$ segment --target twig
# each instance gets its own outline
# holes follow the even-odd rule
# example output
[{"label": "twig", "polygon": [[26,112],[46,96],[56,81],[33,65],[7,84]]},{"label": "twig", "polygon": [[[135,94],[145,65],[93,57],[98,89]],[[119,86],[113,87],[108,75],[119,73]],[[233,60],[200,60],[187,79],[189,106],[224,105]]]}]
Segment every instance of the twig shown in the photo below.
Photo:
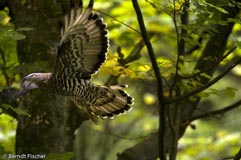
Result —
[{"label": "twig", "polygon": [[210,81],[208,82],[204,85],[189,92],[180,96],[174,98],[170,98],[165,100],[166,103],[173,103],[184,99],[194,95],[208,88],[214,84],[222,78],[228,73],[237,65],[240,63],[241,63],[241,58],[239,58],[230,66],[222,73]]},{"label": "twig", "polygon": [[[230,157],[226,157],[221,160],[230,160],[234,158],[233,156],[228,156]],[[239,160],[239,159],[238,158],[238,160]]]},{"label": "twig", "polygon": [[223,158],[222,160],[232,160],[230,159],[235,160],[240,160],[241,158],[241,147],[240,149],[236,155],[235,156],[231,156]]},{"label": "twig", "polygon": [[[121,47],[119,47],[117,48],[117,52],[119,57],[118,58],[119,65],[123,66],[124,67],[125,67],[130,63],[135,61],[139,59],[141,56],[140,52],[141,50],[145,45],[144,41],[143,40],[142,38],[133,48],[126,58],[125,59],[122,55],[124,54],[121,51]],[[111,75],[106,82],[106,84],[117,84],[117,81],[121,74],[117,74],[119,75]],[[149,38],[151,39],[154,35],[152,33]]]},{"label": "twig", "polygon": [[185,52],[185,55],[189,55],[200,48],[200,44],[202,43],[203,39],[204,38],[200,36],[198,39],[198,44],[197,44]]},{"label": "twig", "polygon": [[148,52],[154,71],[157,83],[157,94],[159,102],[159,158],[162,160],[166,160],[165,141],[165,137],[166,119],[166,106],[164,102],[163,88],[161,75],[156,59],[155,54],[153,50],[152,46],[148,37],[144,22],[140,8],[138,4],[137,0],[132,0],[132,3],[137,16],[138,21],[139,25],[142,35],[143,39],[145,42]]},{"label": "twig", "polygon": [[240,105],[241,107],[241,100],[238,101],[231,105],[225,107],[221,109],[209,112],[195,116],[192,117],[188,119],[189,122],[199,119],[205,118],[220,114],[223,114],[229,111],[239,107]]},{"label": "twig", "polygon": [[[117,22],[131,29],[140,35],[142,34],[138,31],[138,30],[127,24],[119,20],[112,16],[111,16],[108,14],[97,9],[92,8],[92,10],[97,12],[101,13],[101,14],[111,18],[112,19]],[[65,4],[64,6],[63,4],[62,9],[64,14],[67,12]],[[82,6],[82,8],[88,9],[87,8],[87,7]]]},{"label": "twig", "polygon": [[236,155],[235,156],[233,160],[240,160],[241,158],[241,147],[240,149]]},{"label": "twig", "polygon": [[[129,55],[124,59],[125,64],[127,64],[136,60],[138,60],[141,56],[140,52],[143,47],[145,46],[145,43],[142,38],[135,46],[131,51]],[[154,35],[155,34],[151,33],[149,35],[149,40],[151,40]]]},{"label": "twig", "polygon": [[236,46],[234,46],[234,47],[230,49],[227,53],[218,60],[216,61],[215,62],[213,65],[207,67],[201,71],[198,72],[191,75],[180,75],[179,73],[179,77],[183,79],[189,79],[197,76],[210,70],[218,66],[220,63],[221,62],[229,55],[238,47]]},{"label": "twig", "polygon": [[108,131],[103,131],[97,130],[93,128],[86,125],[83,126],[86,127],[86,128],[95,132],[97,132],[101,134],[109,135],[117,138],[120,139],[132,141],[133,140],[138,140],[147,138],[151,135],[156,135],[159,133],[155,132],[152,132],[148,134],[144,135],[137,136],[133,137],[127,137],[126,135],[122,135],[118,134]]},{"label": "twig", "polygon": [[[180,71],[179,64],[184,62],[183,61],[181,58],[182,55],[184,55],[185,47],[185,42],[184,38],[187,34],[187,30],[185,28],[181,28],[181,32],[179,35],[179,32],[176,19],[176,2],[177,1],[173,0],[173,7],[174,5],[173,14],[173,20],[176,33],[177,45],[177,59],[175,69],[175,74],[173,79],[173,83],[171,85],[169,92],[169,97],[170,99],[173,95],[173,91],[176,90],[176,94],[178,95],[180,94],[179,89],[180,88],[176,88],[176,85],[179,79],[179,69]],[[175,108],[172,114],[169,113],[171,109],[172,110],[169,106],[168,111],[168,120],[170,127],[173,139],[172,142],[172,147],[170,151],[169,158],[171,160],[176,160],[178,141],[179,122],[180,114],[179,116],[180,109],[178,105],[174,105]],[[182,6],[183,10],[181,16],[181,21],[182,25],[187,25],[188,23],[188,15],[187,8],[188,6],[185,1]]]},{"label": "twig", "polygon": [[[176,10],[175,5],[176,7],[175,0],[173,2],[174,7],[173,16],[173,20],[176,33],[177,45],[178,51],[177,55],[177,59],[175,67],[175,73],[173,82],[170,88],[169,95],[170,98],[172,95],[172,93],[175,87],[178,80],[178,76],[179,74],[178,75],[179,68],[179,64],[181,60],[180,57],[181,56],[183,52],[181,51],[184,50],[184,45],[184,43],[182,43],[182,47],[181,46],[180,40],[180,36],[176,20]],[[183,49],[180,49],[182,48],[183,48]]]},{"label": "twig", "polygon": [[2,58],[3,64],[1,69],[3,74],[6,81],[6,85],[9,86],[10,86],[10,83],[9,78],[6,71],[6,61],[4,53],[2,49],[0,47],[0,54]]},{"label": "twig", "polygon": [[141,35],[141,31],[140,33],[138,30],[127,24],[122,22],[122,21],[119,20],[114,17],[113,17],[108,14],[98,10],[94,9],[91,9],[98,12],[108,17],[109,17],[115,21],[116,21],[121,24],[131,29],[137,33]]}]

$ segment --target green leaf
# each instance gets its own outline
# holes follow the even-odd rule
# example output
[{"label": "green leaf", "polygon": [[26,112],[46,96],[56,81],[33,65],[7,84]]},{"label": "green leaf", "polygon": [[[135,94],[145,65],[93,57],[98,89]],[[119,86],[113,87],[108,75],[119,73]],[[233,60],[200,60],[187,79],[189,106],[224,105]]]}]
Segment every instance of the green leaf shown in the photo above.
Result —
[{"label": "green leaf", "polygon": [[27,31],[32,31],[34,29],[30,27],[21,27],[15,30],[18,32]]},{"label": "green leaf", "polygon": [[206,73],[201,73],[201,76],[205,78],[210,79],[213,77],[211,76]]},{"label": "green leaf", "polygon": [[24,110],[19,108],[15,108],[11,107],[13,111],[20,115],[25,115],[29,117],[32,116]]},{"label": "green leaf", "polygon": [[10,17],[9,17],[7,12],[5,11],[0,11],[0,23],[1,25],[5,25],[9,23],[10,19]]},{"label": "green leaf", "polygon": [[22,34],[17,32],[13,32],[12,37],[14,40],[21,40],[26,38],[26,36]]},{"label": "green leaf", "polygon": [[146,2],[147,2],[155,9],[159,11],[161,10],[161,4],[157,1],[159,0],[146,0]]},{"label": "green leaf", "polygon": [[6,152],[3,145],[1,143],[0,145],[0,155],[3,155],[5,152],[6,154]]},{"label": "green leaf", "polygon": [[[203,3],[208,6],[213,8],[223,13],[228,14],[228,13],[229,12],[224,9],[220,7],[214,5],[205,1],[206,0],[202,0],[202,4]],[[200,4],[200,1],[199,2]]]},{"label": "green leaf", "polygon": [[4,109],[10,109],[14,111],[16,113],[20,115],[25,115],[30,117],[31,115],[24,110],[19,108],[15,108],[10,105],[5,104],[1,104]]},{"label": "green leaf", "polygon": [[220,92],[219,93],[220,96],[226,96],[224,97],[234,98],[236,94],[236,92],[239,90],[236,88],[228,87],[226,88]]}]

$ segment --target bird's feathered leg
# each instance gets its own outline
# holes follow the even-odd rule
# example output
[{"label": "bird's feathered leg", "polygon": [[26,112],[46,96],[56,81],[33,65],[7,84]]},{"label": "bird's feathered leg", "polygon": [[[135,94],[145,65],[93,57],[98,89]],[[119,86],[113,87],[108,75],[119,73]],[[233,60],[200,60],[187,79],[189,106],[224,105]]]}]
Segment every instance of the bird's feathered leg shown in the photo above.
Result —
[{"label": "bird's feathered leg", "polygon": [[93,123],[98,124],[99,123],[98,118],[99,117],[96,113],[92,111],[90,107],[92,105],[88,105],[90,106],[87,106],[87,113],[92,122],[95,122]]}]

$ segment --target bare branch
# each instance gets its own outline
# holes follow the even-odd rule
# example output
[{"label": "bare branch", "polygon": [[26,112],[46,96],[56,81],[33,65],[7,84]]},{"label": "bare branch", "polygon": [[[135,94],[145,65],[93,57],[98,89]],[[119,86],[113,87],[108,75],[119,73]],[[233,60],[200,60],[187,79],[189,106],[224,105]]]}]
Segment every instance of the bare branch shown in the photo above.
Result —
[{"label": "bare branch", "polygon": [[240,63],[241,63],[241,58],[238,58],[232,65],[227,68],[224,72],[220,74],[216,77],[208,82],[204,85],[189,92],[178,97],[166,99],[165,102],[168,103],[173,103],[184,99],[194,95],[208,88],[214,84],[222,78],[228,73],[237,65]]},{"label": "bare branch", "polygon": [[177,45],[178,51],[177,56],[177,60],[175,66],[175,74],[173,79],[174,79],[172,84],[171,85],[169,93],[170,98],[172,96],[173,90],[175,87],[178,80],[178,77],[179,73],[178,75],[179,68],[179,64],[181,60],[180,57],[183,53],[182,51],[184,51],[184,43],[183,39],[181,44],[180,36],[177,24],[176,17],[176,7],[175,9],[176,4],[175,3],[176,1],[174,0],[173,3],[174,8],[173,13],[173,21],[175,29],[176,35]]},{"label": "bare branch", "polygon": [[[178,28],[176,18],[176,10],[175,5],[176,7],[176,1],[174,0],[173,3],[174,8],[173,15],[173,19],[176,32],[177,40],[177,59],[175,69],[175,73],[173,82],[170,88],[169,95],[170,99],[173,95],[174,88],[176,91],[177,95],[179,95],[179,88],[176,88],[176,85],[179,79],[179,71],[180,69],[178,65],[183,63],[183,59],[182,61],[181,56],[183,56],[185,52],[185,45],[186,43],[185,38],[187,35],[187,29],[183,27],[181,28],[180,35]],[[173,137],[172,146],[173,146],[170,151],[169,157],[170,160],[174,160],[176,159],[178,142],[178,136],[180,116],[180,108],[177,104],[176,107],[176,112],[173,112],[173,115],[167,114],[169,115],[168,117],[172,135]],[[182,4],[181,13],[181,23],[183,26],[188,25],[188,19],[189,15],[188,11],[190,3],[189,0],[184,0],[186,1]],[[170,108],[169,106],[169,110],[173,110]]]},{"label": "bare branch", "polygon": [[[122,63],[126,64],[125,65],[139,59],[141,56],[140,52],[143,47],[145,46],[145,43],[142,38],[134,47],[131,51],[129,55],[124,59],[123,59]],[[150,33],[149,38],[150,41],[151,39],[154,35],[153,33],[152,33]],[[121,65],[121,62],[120,63]]]},{"label": "bare branch", "polygon": [[235,156],[231,156],[223,158],[222,160],[240,160],[241,158],[241,147],[238,152]]},{"label": "bare branch", "polygon": [[132,3],[137,16],[138,21],[139,25],[142,35],[143,39],[145,42],[148,52],[154,71],[157,83],[157,95],[159,102],[159,155],[160,159],[165,160],[166,160],[165,141],[165,137],[166,119],[166,107],[164,102],[163,87],[161,75],[156,59],[155,54],[153,50],[152,45],[148,37],[148,35],[145,26],[141,11],[139,6],[137,0],[132,0]]},{"label": "bare branch", "polygon": [[[141,56],[140,52],[141,50],[145,45],[144,41],[143,40],[142,38],[133,48],[126,58],[125,59],[121,50],[121,47],[119,47],[117,48],[117,52],[119,57],[118,59],[119,65],[123,66],[124,67],[125,67],[130,63],[135,61],[139,59]],[[105,84],[117,84],[117,81],[118,79],[121,74],[117,74],[119,75],[111,75],[108,79]],[[150,40],[154,35],[155,34],[150,34]]]},{"label": "bare branch", "polygon": [[200,48],[200,44],[202,43],[203,39],[204,38],[200,36],[198,39],[198,44],[197,44],[185,52],[185,55],[189,55]]},{"label": "bare branch", "polygon": [[240,160],[241,158],[241,147],[240,149],[236,155],[235,156],[233,160]]},{"label": "bare branch", "polygon": [[190,121],[190,122],[198,119],[206,118],[214,116],[214,115],[223,114],[227,112],[237,108],[241,106],[241,100],[238,101],[231,105],[224,107],[221,109],[217,110],[202,114],[195,116],[192,117],[187,120]]},{"label": "bare branch", "polygon": [[114,17],[110,16],[110,15],[98,10],[94,9],[91,9],[98,12],[106,16],[111,18],[115,21],[131,29],[137,33],[141,35],[141,34],[138,30],[127,24],[122,22],[122,21],[119,20]]},{"label": "bare branch", "polygon": [[215,68],[216,67],[229,55],[238,47],[236,46],[234,46],[234,47],[230,49],[227,53],[218,60],[213,63],[214,64],[198,72],[191,75],[179,75],[180,78],[184,79],[188,79],[201,75],[201,74],[206,72],[210,70]]}]

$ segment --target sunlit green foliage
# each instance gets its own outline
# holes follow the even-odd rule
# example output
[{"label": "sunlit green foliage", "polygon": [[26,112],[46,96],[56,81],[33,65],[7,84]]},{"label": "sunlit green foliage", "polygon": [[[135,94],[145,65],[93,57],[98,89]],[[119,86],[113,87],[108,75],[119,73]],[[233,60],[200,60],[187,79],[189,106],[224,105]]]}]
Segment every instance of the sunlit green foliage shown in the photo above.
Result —
[{"label": "sunlit green foliage", "polygon": [[220,130],[220,126],[214,123],[209,123],[197,121],[197,122],[193,123],[197,126],[198,131],[193,130],[189,128],[186,133],[186,134],[185,138],[180,140],[179,145],[180,143],[180,153],[181,151],[179,158],[181,160],[191,160],[195,159],[200,160],[218,160],[224,158],[226,158],[230,156],[235,155],[240,147],[240,139],[241,137],[239,132],[236,132],[230,133],[226,130]]},{"label": "sunlit green foliage", "polygon": [[[119,47],[124,58],[128,57],[141,40],[138,24],[130,1],[125,0],[104,1],[106,0],[96,0],[95,5],[96,10],[102,12],[105,20],[108,25],[110,40],[110,47],[108,55],[108,60],[97,75],[96,74],[93,80],[103,84],[111,76],[120,76],[118,81],[129,85],[128,92],[135,97],[135,102],[134,109],[125,116],[118,117],[113,120],[105,120],[100,122],[100,125],[95,125],[89,122],[85,122],[77,133],[75,154],[90,159],[115,159],[117,153],[135,144],[150,134],[157,132],[158,126],[158,113],[153,70],[147,55],[147,51],[145,47],[141,50],[140,55],[132,62],[124,66],[119,63],[120,56],[118,49]],[[226,156],[235,154],[240,144],[240,123],[240,117],[238,113],[231,112],[230,116],[222,117],[221,123],[215,119],[195,122],[196,130],[188,130],[186,135],[181,139],[179,152],[180,160],[197,159],[201,160],[208,159],[219,159]],[[175,65],[177,57],[177,44],[176,39],[178,35],[175,30],[173,10],[175,6],[176,13],[180,15],[180,10],[183,0],[176,1],[175,5],[170,1],[146,0],[139,1],[144,16],[145,24],[149,34],[154,34],[151,40],[154,49],[157,56],[157,61],[164,79],[167,81],[176,71]],[[9,21],[10,19],[6,11],[0,11],[0,49],[2,50],[0,62],[0,89],[9,86],[19,87],[19,71],[30,67],[19,66],[16,50],[16,41],[26,38],[23,33],[32,29],[27,27],[16,29]],[[204,0],[194,0],[190,7],[190,22],[189,26],[181,25],[177,18],[178,29],[184,28],[189,31],[184,38],[188,49],[200,44],[198,39],[200,35],[203,39],[203,44],[213,31],[212,25],[217,24],[227,24],[227,21],[223,21],[220,17],[220,13],[224,13],[228,12],[221,5],[226,2],[218,1],[215,5]],[[200,112],[206,112],[213,108],[220,108],[230,103],[236,98],[241,96],[240,90],[236,87],[240,84],[240,79],[234,79],[227,77],[222,82],[218,82],[215,86],[199,94],[203,98],[209,98],[202,101],[200,106],[205,105],[207,110],[200,110]],[[0,154],[4,152],[14,152],[14,135],[16,127],[16,121],[4,114],[0,114]],[[180,66],[180,75],[184,77],[189,76],[200,71],[193,70],[197,59],[204,47],[200,46],[200,49],[187,56],[179,58],[184,62]],[[229,19],[229,21],[238,22],[234,28],[228,46],[230,48],[235,45],[241,46],[240,28],[241,30],[240,19]],[[185,86],[184,90],[191,90],[201,85],[196,80],[186,82],[185,80],[181,85]],[[47,159],[55,159],[72,157],[73,153],[67,153],[62,155],[52,154],[47,157]],[[222,64],[224,66],[230,62],[231,57],[238,53],[240,56],[240,49],[236,49]],[[38,70],[40,65],[46,64],[48,62],[38,62],[30,68],[33,71]],[[241,68],[239,65],[232,73],[240,76]],[[210,78],[208,74],[203,74],[203,77]],[[15,111],[19,114],[26,114],[25,112]],[[208,33],[203,33],[203,29],[207,29]],[[192,85],[185,85],[192,83]]]},{"label": "sunlit green foliage", "polygon": [[[0,89],[2,92],[2,89],[6,86],[12,85],[15,81],[16,76],[18,76],[14,72],[14,67],[18,64],[17,62],[16,45],[16,41],[15,37],[17,32],[15,32],[13,27],[9,22],[10,18],[8,15],[8,11],[7,9],[4,11],[0,11],[0,58],[1,56],[0,63]],[[15,133],[16,127],[16,121],[11,117],[5,114],[0,113],[0,118],[0,154],[8,152],[14,152]],[[0,104],[2,108],[6,108],[11,107],[11,106],[0,103]],[[0,112],[2,112],[1,109]]]},{"label": "sunlit green foliage", "polygon": [[[110,17],[106,17],[110,31],[111,43],[111,48],[109,54],[109,59],[99,75],[107,73],[117,75],[121,72],[124,79],[129,78],[150,80],[154,79],[153,71],[148,58],[145,48],[141,51],[141,58],[130,64],[127,68],[118,65],[117,46],[121,46],[123,55],[127,56],[140,38],[140,34],[134,30],[139,30],[135,16],[132,7],[131,2],[125,1],[115,1],[115,6],[109,10],[108,14],[112,16],[128,26],[119,23]],[[175,72],[175,66],[177,50],[176,38],[177,35],[175,31],[173,19],[173,4],[162,1],[139,1],[144,17],[146,26],[149,32],[154,32],[155,36],[151,40],[158,58],[159,66],[163,76],[167,79]],[[214,127],[217,122],[213,123],[209,121],[197,124],[197,129],[188,131],[187,135],[180,142],[180,159],[212,159],[211,157],[218,159],[223,156],[234,155],[240,144],[239,139],[241,135],[238,135],[239,129],[236,128],[234,133],[228,128],[217,125],[213,131],[206,130],[202,127],[198,127],[200,125]],[[145,136],[144,126],[153,126],[149,133],[157,131],[156,121],[151,121],[154,117],[157,121],[157,110],[149,106],[150,104],[155,105],[156,101],[154,97],[155,93],[144,92],[140,89],[146,85],[137,81],[131,85],[131,89],[136,91],[129,91],[133,95],[141,91],[141,95],[136,95],[135,105],[134,110],[124,117],[121,117],[112,122],[108,123],[108,127],[111,133],[106,133],[109,141],[111,138],[118,139],[121,137],[115,137],[116,133],[116,129],[112,125],[117,122],[119,124],[121,119],[127,119],[126,122],[138,121],[136,126],[129,130],[129,134],[123,137],[124,144],[123,149],[128,148],[126,137],[138,137],[143,138],[143,132]],[[188,29],[188,36],[184,37],[186,41],[188,49],[200,44],[197,37],[202,36],[204,42],[210,35],[201,32],[205,29],[211,34],[213,31],[211,24],[227,24],[227,22],[220,19],[219,14],[228,12],[222,8],[222,2],[214,5],[205,1],[194,1],[190,7],[190,16],[192,20],[188,26],[178,26],[180,30],[181,27]],[[223,107],[239,97],[240,93],[237,89],[237,84],[230,78],[218,83],[213,87],[199,94],[202,98],[211,97],[203,101],[200,105],[210,101],[214,105],[206,106],[209,111],[211,106],[216,106]],[[182,59],[184,63],[179,66],[181,69],[181,75],[191,75],[200,71],[193,70],[198,57],[203,49],[201,45],[201,48],[190,55]],[[231,47],[239,42],[237,32],[241,25],[236,24],[231,39],[227,44]],[[213,140],[206,141],[207,138],[214,139],[212,136],[220,133],[224,133],[218,137],[214,144]],[[176,1],[176,9],[178,13],[183,1]],[[221,63],[224,66],[230,62],[230,57]],[[192,87],[198,87],[201,85],[194,81]],[[230,118],[229,122],[223,117],[222,121],[230,125]],[[152,113],[149,115],[143,114],[143,110]],[[129,142],[138,141],[138,139],[130,138]],[[203,73],[203,77],[212,78],[208,75]],[[240,49],[236,49],[234,54],[238,54]],[[136,128],[138,128],[138,131],[130,132]],[[230,138],[233,145],[229,146]],[[195,134],[197,138],[192,137],[192,134]],[[117,149],[117,153],[120,148],[118,144]],[[103,130],[100,134],[106,134]],[[99,140],[91,140],[97,143]],[[215,16],[213,10],[217,11]],[[141,123],[143,127],[137,125]],[[188,147],[187,143],[190,143],[190,147]],[[193,147],[198,149],[193,151]],[[107,154],[104,150],[102,154]],[[188,91],[193,88],[187,88]],[[232,85],[224,85],[232,83]],[[206,132],[205,136],[202,132]],[[145,121],[140,120],[145,118]],[[120,133],[118,135],[124,135]],[[106,5],[110,7],[111,5]],[[124,128],[123,126],[119,128]],[[210,147],[205,146],[210,145]]]},{"label": "sunlit green foliage", "polygon": [[15,134],[15,132],[17,123],[13,118],[5,114],[1,114],[0,116],[0,154],[2,155],[1,153],[14,153]]}]

